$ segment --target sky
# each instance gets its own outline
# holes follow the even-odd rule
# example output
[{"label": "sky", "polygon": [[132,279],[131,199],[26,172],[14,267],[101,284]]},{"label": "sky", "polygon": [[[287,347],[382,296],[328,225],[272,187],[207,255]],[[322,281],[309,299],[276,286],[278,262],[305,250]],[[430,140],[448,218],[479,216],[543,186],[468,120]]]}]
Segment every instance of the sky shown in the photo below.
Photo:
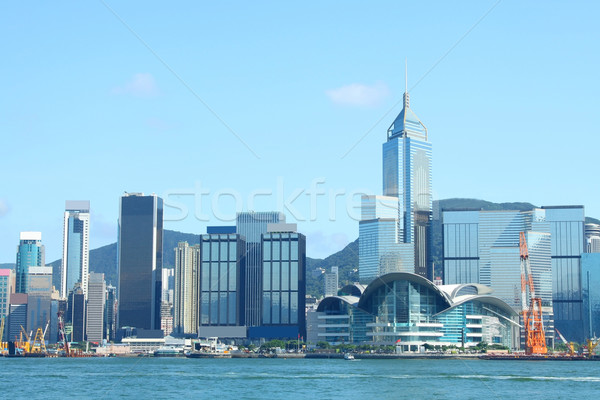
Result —
[{"label": "sky", "polygon": [[599,5],[594,2],[524,2],[505,0],[453,2],[358,1],[222,2],[155,2],[102,0],[87,2],[5,2],[0,11],[0,139],[0,262],[14,263],[20,231],[41,231],[48,262],[61,258],[64,200],[91,200],[90,248],[96,248],[116,241],[120,197],[124,192],[156,193],[165,200],[165,229],[202,234],[208,225],[233,225],[236,211],[282,211],[307,237],[307,256],[326,257],[357,238],[360,193],[381,194],[381,149],[387,129],[402,108],[406,62],[411,107],[427,127],[433,147],[433,200],[459,197],[501,202],[523,201],[539,205],[584,205],[587,216],[600,218],[598,167],[600,114],[598,108],[600,49]]}]

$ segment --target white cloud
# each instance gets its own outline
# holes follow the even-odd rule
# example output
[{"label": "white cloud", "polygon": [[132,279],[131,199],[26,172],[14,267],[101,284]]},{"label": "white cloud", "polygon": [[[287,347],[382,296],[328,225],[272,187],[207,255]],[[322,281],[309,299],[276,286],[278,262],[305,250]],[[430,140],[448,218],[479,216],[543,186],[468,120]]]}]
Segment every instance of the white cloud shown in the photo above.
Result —
[{"label": "white cloud", "polygon": [[354,83],[334,89],[327,90],[326,94],[334,104],[364,107],[372,107],[378,105],[389,95],[390,91],[387,85],[382,82],[376,82],[375,84],[369,85]]},{"label": "white cloud", "polygon": [[2,199],[0,199],[0,217],[2,217],[9,213],[9,207],[7,203]]},{"label": "white cloud", "polygon": [[127,82],[124,86],[115,87],[113,90],[113,94],[127,94],[139,97],[152,97],[158,95],[159,91],[154,78],[151,73],[138,73],[133,76],[131,80]]}]

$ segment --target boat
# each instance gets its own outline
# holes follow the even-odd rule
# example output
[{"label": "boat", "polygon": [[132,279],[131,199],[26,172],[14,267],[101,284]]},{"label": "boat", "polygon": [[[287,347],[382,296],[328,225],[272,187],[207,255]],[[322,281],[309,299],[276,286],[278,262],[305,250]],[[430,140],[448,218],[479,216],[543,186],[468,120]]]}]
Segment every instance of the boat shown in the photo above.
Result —
[{"label": "boat", "polygon": [[351,361],[355,360],[355,357],[350,353],[345,353],[344,356],[344,360],[348,360]]},{"label": "boat", "polygon": [[174,357],[183,356],[183,349],[184,348],[175,346],[169,345],[165,345],[167,346],[162,346],[153,352],[154,357]]},{"label": "boat", "polygon": [[231,351],[238,349],[234,346],[227,346],[220,342],[219,342],[217,337],[211,337],[192,342],[192,350],[184,354],[188,358],[232,358]]}]

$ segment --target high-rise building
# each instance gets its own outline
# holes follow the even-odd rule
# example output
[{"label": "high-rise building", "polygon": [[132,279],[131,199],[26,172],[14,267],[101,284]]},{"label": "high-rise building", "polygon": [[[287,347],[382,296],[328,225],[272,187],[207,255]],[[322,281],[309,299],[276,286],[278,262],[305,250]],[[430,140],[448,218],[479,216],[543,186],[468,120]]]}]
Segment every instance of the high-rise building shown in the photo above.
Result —
[{"label": "high-rise building", "polygon": [[306,298],[306,237],[296,231],[296,224],[274,223],[267,226],[267,233],[262,235],[262,315],[261,326],[248,328],[248,334],[250,338],[270,338],[293,339],[306,336],[305,302]]},{"label": "high-rise building", "polygon": [[432,273],[428,258],[429,236],[432,208],[432,146],[428,139],[428,133],[426,127],[414,113],[409,105],[409,94],[405,92],[403,109],[387,131],[387,142],[383,144],[383,195],[398,198],[398,243],[413,243],[414,253],[414,272],[422,276],[431,278]]},{"label": "high-rise building", "polygon": [[241,338],[246,337],[246,299],[245,292],[246,276],[246,242],[240,234],[231,233],[227,234],[206,234],[200,235],[200,255],[201,261],[199,287],[199,301],[200,307],[198,336],[207,337],[215,336],[227,338]]},{"label": "high-rise building", "polygon": [[63,235],[63,254],[60,275],[60,295],[65,299],[69,292],[74,289],[76,283],[79,283],[87,299],[88,285],[89,261],[89,237],[90,205],[90,201],[66,201],[65,205]]},{"label": "high-rise building", "polygon": [[162,286],[163,240],[163,200],[155,195],[144,196],[140,193],[130,193],[121,197],[120,208],[118,250],[119,283],[118,288],[118,326],[149,330],[159,330]]},{"label": "high-rise building", "polygon": [[600,225],[592,223],[585,224],[585,230],[586,246],[585,253],[600,253]]},{"label": "high-rise building", "polygon": [[44,247],[41,243],[42,236],[40,232],[20,232],[20,243],[17,250],[16,265],[16,293],[27,293],[29,286],[29,271],[30,267],[37,267],[45,265],[45,252]]},{"label": "high-rise building", "polygon": [[104,318],[106,295],[106,283],[104,278],[104,274],[91,272],[89,275],[87,304],[87,314],[86,335],[88,341],[93,342],[101,343],[105,337],[104,330]]},{"label": "high-rise building", "polygon": [[362,282],[367,283],[380,275],[392,272],[413,272],[433,280],[433,267],[429,258],[432,211],[432,146],[428,139],[428,133],[425,126],[410,108],[409,95],[406,91],[404,97],[404,107],[387,131],[387,140],[382,146],[383,196],[363,196],[362,203],[363,208],[359,228],[359,275]]},{"label": "high-rise building", "polygon": [[336,296],[338,291],[339,280],[338,273],[338,266],[332,266],[329,273],[326,272],[324,278],[324,296],[327,297],[332,296]]},{"label": "high-rise building", "polygon": [[67,305],[67,321],[70,323],[72,331],[71,337],[71,341],[81,342],[86,340],[85,334],[86,332],[86,311],[87,311],[85,295],[82,288],[76,283],[76,287],[71,291],[69,293]]},{"label": "high-rise building", "polygon": [[27,317],[28,295],[24,293],[12,293],[10,296],[10,304],[8,320],[5,324],[6,333],[8,340],[13,341],[18,340],[21,330],[27,328]]},{"label": "high-rise building", "polygon": [[237,214],[236,223],[236,232],[245,238],[246,248],[246,260],[245,295],[245,303],[246,311],[245,322],[247,326],[259,326],[261,321],[261,303],[262,267],[261,244],[261,235],[267,232],[267,224],[285,222],[285,214],[278,212],[243,212]]},{"label": "high-rise building", "polygon": [[175,250],[175,275],[174,302],[173,329],[179,334],[197,334],[199,323],[198,319],[199,313],[198,302],[199,298],[198,285],[200,264],[200,245],[191,246],[186,242],[179,242]]},{"label": "high-rise building", "polygon": [[[4,319],[5,325],[10,311],[10,296],[13,291],[14,281],[14,274],[13,270],[9,269],[0,269],[0,318]],[[6,337],[4,332],[0,332],[0,341],[5,341],[4,337]]]},{"label": "high-rise building", "polygon": [[51,310],[51,305],[53,289],[52,282],[52,267],[46,266],[42,267],[29,267],[27,310],[27,324],[26,328],[28,332],[34,332],[39,328],[46,330],[46,326],[52,321],[53,317]]},{"label": "high-rise building", "polygon": [[116,297],[117,293],[116,287],[109,285],[106,288],[105,314],[104,330],[105,334],[105,338],[110,341],[115,340],[116,330],[117,301]]},{"label": "high-rise building", "polygon": [[585,339],[594,338],[600,336],[600,253],[590,253],[582,255],[582,289],[583,311],[583,320],[584,330],[583,335]]},{"label": "high-rise building", "polygon": [[52,278],[52,267],[48,266],[42,266],[38,267],[30,267],[29,270],[28,289],[27,293],[32,294],[45,294],[51,296],[53,291]]},{"label": "high-rise building", "polygon": [[175,268],[169,268],[163,267],[162,272],[162,301],[172,304],[174,303],[175,274]]},{"label": "high-rise building", "polygon": [[410,243],[400,242],[398,212],[398,198],[386,196],[370,196],[364,195],[361,199],[361,220],[359,224],[359,278],[362,282],[367,283],[381,275],[393,272],[414,272],[414,246]]}]

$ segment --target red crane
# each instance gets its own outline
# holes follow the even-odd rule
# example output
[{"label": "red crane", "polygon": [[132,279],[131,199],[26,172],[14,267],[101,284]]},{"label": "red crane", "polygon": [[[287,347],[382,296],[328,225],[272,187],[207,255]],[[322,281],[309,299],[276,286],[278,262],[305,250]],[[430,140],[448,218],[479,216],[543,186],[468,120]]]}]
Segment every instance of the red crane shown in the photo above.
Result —
[{"label": "red crane", "polygon": [[[527,245],[524,232],[520,232],[521,288],[521,300],[523,320],[526,341],[525,346],[526,354],[546,354],[547,352],[542,316],[542,305],[541,298],[535,296],[535,290],[531,270]],[[529,289],[529,294],[530,302],[528,307],[527,303],[527,289]]]},{"label": "red crane", "polygon": [[58,316],[58,326],[60,335],[60,339],[62,340],[65,352],[65,357],[69,357],[71,356],[70,352],[69,343],[66,337],[64,326],[63,314],[60,310],[57,314]]}]

